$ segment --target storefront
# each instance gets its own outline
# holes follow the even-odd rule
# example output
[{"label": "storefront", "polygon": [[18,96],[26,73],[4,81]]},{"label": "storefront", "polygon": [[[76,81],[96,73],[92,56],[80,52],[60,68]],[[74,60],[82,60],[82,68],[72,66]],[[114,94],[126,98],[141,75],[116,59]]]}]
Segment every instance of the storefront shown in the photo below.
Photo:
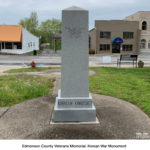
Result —
[{"label": "storefront", "polygon": [[116,37],[112,39],[112,53],[120,53],[121,49],[122,49],[122,45],[121,44],[123,43],[123,39],[119,37]]}]

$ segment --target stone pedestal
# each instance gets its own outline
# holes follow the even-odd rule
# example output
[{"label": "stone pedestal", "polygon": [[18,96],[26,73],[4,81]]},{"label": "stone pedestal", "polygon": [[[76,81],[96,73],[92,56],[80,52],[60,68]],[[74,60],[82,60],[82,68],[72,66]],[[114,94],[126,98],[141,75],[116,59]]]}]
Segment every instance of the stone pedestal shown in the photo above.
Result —
[{"label": "stone pedestal", "polygon": [[77,7],[72,7],[62,11],[62,55],[61,78],[61,90],[59,90],[54,109],[54,121],[62,121],[60,122],[67,121],[95,121],[96,119],[96,111],[95,107],[92,102],[92,98],[90,93],[89,95],[89,81],[88,76],[89,72],[88,67],[89,62],[88,45],[88,11],[82,9]]}]

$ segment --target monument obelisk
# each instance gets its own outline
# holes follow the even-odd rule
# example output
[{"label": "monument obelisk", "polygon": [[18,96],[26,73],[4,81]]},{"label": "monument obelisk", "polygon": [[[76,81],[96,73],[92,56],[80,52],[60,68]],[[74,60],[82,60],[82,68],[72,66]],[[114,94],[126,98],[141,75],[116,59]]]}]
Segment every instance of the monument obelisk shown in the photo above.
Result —
[{"label": "monument obelisk", "polygon": [[61,90],[58,91],[58,96],[56,99],[54,110],[54,120],[55,122],[76,121],[82,122],[95,121],[96,119],[96,111],[95,107],[92,102],[92,97],[90,93],[89,92],[89,78],[88,80],[89,72],[89,62],[88,33],[88,11],[80,8],[78,7],[71,7],[62,11],[62,55],[61,78]]}]

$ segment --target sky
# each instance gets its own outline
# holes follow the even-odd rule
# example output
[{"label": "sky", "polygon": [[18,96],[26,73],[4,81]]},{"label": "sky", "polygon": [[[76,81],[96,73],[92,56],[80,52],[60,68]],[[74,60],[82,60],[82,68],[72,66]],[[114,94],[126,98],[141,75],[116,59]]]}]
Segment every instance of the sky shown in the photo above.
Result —
[{"label": "sky", "polygon": [[72,6],[76,6],[80,7],[89,11],[89,29],[90,29],[94,27],[94,21],[97,20],[118,20],[123,19],[128,16],[138,11],[150,11],[150,0],[0,0],[0,24],[7,24],[14,25],[19,23],[20,19],[25,19],[23,18],[29,17],[30,13],[34,11],[37,12],[39,21],[41,22],[47,20],[45,19],[50,19],[55,18],[61,20],[61,10]]}]

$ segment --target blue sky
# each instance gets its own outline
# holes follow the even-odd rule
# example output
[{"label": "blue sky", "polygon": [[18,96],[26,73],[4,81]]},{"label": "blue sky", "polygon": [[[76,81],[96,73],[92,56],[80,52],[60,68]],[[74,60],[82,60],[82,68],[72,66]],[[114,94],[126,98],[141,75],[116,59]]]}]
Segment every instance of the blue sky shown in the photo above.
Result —
[{"label": "blue sky", "polygon": [[0,24],[18,24],[20,19],[24,18],[29,16],[32,11],[36,11],[40,22],[45,20],[54,18],[61,19],[61,10],[75,5],[83,8],[89,10],[89,27],[90,29],[94,27],[94,20],[113,20],[124,19],[125,17],[138,11],[150,11],[150,0],[0,0]]}]

